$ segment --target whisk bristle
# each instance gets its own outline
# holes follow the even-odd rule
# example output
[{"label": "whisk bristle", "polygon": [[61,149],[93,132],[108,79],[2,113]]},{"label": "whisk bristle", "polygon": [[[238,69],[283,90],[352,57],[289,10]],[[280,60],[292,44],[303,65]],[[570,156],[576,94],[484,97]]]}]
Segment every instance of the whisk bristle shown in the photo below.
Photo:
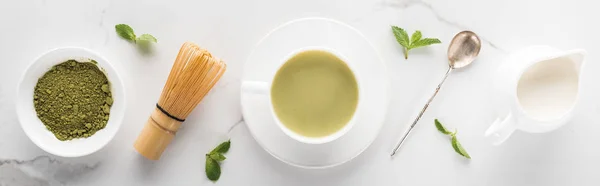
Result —
[{"label": "whisk bristle", "polygon": [[218,81],[225,71],[226,67],[225,63],[219,59],[213,56],[206,50],[190,42],[186,42],[181,48],[169,75],[169,77],[163,89],[158,105],[170,114],[178,118],[185,119],[206,95],[209,91]]}]

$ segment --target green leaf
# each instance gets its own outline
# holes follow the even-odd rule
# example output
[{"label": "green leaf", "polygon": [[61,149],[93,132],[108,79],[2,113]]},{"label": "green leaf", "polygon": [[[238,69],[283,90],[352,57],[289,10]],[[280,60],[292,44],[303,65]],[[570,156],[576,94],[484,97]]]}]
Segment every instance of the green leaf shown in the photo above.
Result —
[{"label": "green leaf", "polygon": [[407,32],[403,29],[399,27],[395,26],[392,26],[392,30],[394,35],[395,35],[397,42],[404,47],[407,48],[410,46],[409,40]]},{"label": "green leaf", "polygon": [[136,36],[133,30],[129,25],[123,24],[117,24],[115,27],[117,34],[123,38],[129,41],[135,42],[134,41],[136,40]]},{"label": "green leaf", "polygon": [[229,149],[231,144],[230,140],[229,140],[225,142],[224,142],[219,145],[214,149],[210,152],[210,154],[217,153],[224,153],[228,152]]},{"label": "green leaf", "polygon": [[218,162],[224,161],[226,158],[223,154],[219,153],[214,153],[207,155],[212,159],[217,161]]},{"label": "green leaf", "polygon": [[157,43],[157,39],[153,36],[149,34],[143,34],[137,38],[136,41],[137,42],[150,42]]},{"label": "green leaf", "polygon": [[208,154],[206,154],[206,165],[205,169],[207,177],[211,180],[216,182],[219,178],[221,174],[221,170],[220,166],[218,162],[224,161],[227,158],[222,154],[225,153],[229,150],[231,144],[230,140],[227,141],[220,144]]},{"label": "green leaf", "polygon": [[143,34],[135,40],[138,47],[144,54],[148,54],[152,52],[152,43],[156,43],[157,41],[157,39],[151,35],[149,34]]},{"label": "green leaf", "polygon": [[205,171],[206,173],[207,178],[212,181],[217,181],[219,178],[221,174],[221,170],[220,166],[217,161],[207,156],[206,159]]},{"label": "green leaf", "polygon": [[410,49],[421,47],[427,46],[429,45],[442,43],[441,42],[439,39],[433,38],[425,38],[420,40],[419,40],[413,43],[411,43]]},{"label": "green leaf", "polygon": [[411,42],[410,42],[412,46],[412,43],[414,43],[420,40],[422,36],[422,33],[418,30],[414,32],[411,37]]},{"label": "green leaf", "polygon": [[440,43],[442,42],[438,39],[432,38],[426,38],[422,39],[422,35],[421,31],[418,30],[413,33],[410,39],[409,38],[407,32],[403,29],[399,27],[395,26],[391,26],[392,28],[393,33],[397,41],[400,45],[404,47],[403,52],[406,60],[408,57],[408,53],[411,49],[430,45]]},{"label": "green leaf", "polygon": [[151,44],[151,42],[147,41],[141,41],[136,43],[139,50],[143,55],[149,55],[153,52],[153,48]]},{"label": "green leaf", "polygon": [[437,129],[439,131],[444,134],[448,135],[453,134],[445,128],[439,121],[438,119],[435,119],[434,122]]},{"label": "green leaf", "polygon": [[464,148],[462,146],[457,139],[455,135],[452,135],[452,146],[457,153],[463,156],[468,159],[472,159],[471,158]]}]

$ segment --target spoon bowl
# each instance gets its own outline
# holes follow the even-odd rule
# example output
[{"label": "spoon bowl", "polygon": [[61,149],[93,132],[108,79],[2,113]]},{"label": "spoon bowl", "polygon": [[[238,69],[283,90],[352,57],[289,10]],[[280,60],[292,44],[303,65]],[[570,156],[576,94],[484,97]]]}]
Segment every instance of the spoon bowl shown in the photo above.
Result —
[{"label": "spoon bowl", "polygon": [[450,44],[448,50],[448,58],[450,67],[454,69],[461,68],[467,66],[473,62],[478,55],[481,48],[481,41],[475,33],[471,31],[463,31],[455,35]]}]

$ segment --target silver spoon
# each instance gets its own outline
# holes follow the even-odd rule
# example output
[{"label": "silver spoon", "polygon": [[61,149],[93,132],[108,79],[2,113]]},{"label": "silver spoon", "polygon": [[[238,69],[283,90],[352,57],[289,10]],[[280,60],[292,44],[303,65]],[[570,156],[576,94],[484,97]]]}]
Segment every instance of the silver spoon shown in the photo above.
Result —
[{"label": "silver spoon", "polygon": [[427,108],[439,91],[442,85],[445,81],[452,70],[460,68],[467,66],[472,63],[479,53],[481,46],[481,42],[478,36],[474,33],[470,31],[462,31],[454,36],[449,46],[448,51],[449,68],[446,73],[442,81],[438,85],[433,95],[429,99],[417,117],[399,141],[390,156],[394,156],[398,150],[402,145]]}]

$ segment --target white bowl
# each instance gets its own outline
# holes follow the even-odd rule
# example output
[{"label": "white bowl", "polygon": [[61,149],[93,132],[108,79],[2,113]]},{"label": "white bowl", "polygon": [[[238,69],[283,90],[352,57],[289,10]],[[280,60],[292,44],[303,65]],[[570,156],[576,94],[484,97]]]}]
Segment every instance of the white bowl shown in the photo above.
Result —
[{"label": "white bowl", "polygon": [[[116,134],[122,122],[125,109],[125,96],[123,84],[121,80],[116,72],[106,59],[87,49],[72,47],[60,48],[49,51],[38,58],[30,65],[23,75],[17,91],[16,109],[19,121],[23,130],[32,141],[36,145],[47,152],[58,156],[67,157],[78,157],[87,155],[95,152],[104,147]],[[43,76],[51,67],[68,60],[74,60],[82,62],[93,60],[92,59],[96,61],[101,70],[104,71],[110,83],[111,91],[114,102],[110,110],[110,116],[105,128],[96,132],[95,134],[87,138],[81,138],[65,141],[61,141],[56,138],[54,134],[49,131],[37,116],[34,108],[33,99],[34,90],[39,78]]]}]

